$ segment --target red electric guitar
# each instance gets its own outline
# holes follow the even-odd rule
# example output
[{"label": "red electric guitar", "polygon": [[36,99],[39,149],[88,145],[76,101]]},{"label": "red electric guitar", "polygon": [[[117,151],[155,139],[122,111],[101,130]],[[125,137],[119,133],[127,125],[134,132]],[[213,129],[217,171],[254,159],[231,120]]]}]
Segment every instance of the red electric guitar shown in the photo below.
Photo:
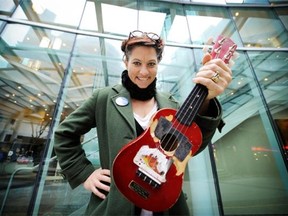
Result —
[{"label": "red electric guitar", "polygon": [[[179,197],[181,192],[185,169],[189,160],[198,150],[202,143],[202,134],[199,127],[193,121],[198,111],[208,94],[207,88],[197,83],[178,111],[173,109],[162,109],[157,112],[151,120],[150,126],[140,136],[123,147],[113,162],[113,176],[116,186],[123,195],[137,206],[144,209],[156,212],[163,211],[173,206]],[[234,52],[237,46],[231,39],[219,35],[211,51],[212,58],[219,58],[228,63]]]}]

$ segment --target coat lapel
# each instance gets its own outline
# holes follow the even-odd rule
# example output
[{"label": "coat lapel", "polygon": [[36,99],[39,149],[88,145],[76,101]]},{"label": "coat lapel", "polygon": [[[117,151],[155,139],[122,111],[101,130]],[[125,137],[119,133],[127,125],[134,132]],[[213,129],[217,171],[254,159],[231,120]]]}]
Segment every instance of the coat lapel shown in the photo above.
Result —
[{"label": "coat lapel", "polygon": [[[133,113],[132,108],[130,95],[128,91],[122,86],[121,85],[117,85],[113,87],[116,90],[117,94],[116,94],[111,98],[115,107],[123,118],[126,120],[129,126],[136,136],[135,122]],[[120,98],[127,99],[128,102],[127,105],[118,102]]]}]

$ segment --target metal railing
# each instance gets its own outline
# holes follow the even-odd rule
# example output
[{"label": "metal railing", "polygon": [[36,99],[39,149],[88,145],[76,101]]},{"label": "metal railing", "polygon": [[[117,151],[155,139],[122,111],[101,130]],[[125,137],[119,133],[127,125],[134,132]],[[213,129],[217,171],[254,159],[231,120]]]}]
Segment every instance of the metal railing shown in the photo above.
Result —
[{"label": "metal railing", "polygon": [[[7,187],[2,203],[0,211],[0,216],[2,215],[7,199],[11,188],[14,177],[18,172],[23,171],[29,171],[33,172],[34,171],[39,167],[39,164],[36,165],[32,167],[20,167],[15,169],[11,175],[8,183]],[[97,135],[96,135],[83,142],[82,145],[84,145],[97,138]],[[56,161],[57,156],[53,156],[55,157],[50,158],[49,163],[54,161],[55,159]]]},{"label": "metal railing", "polygon": [[[18,172],[23,171],[30,171],[32,172],[36,170],[39,166],[39,164],[36,165],[32,167],[20,167],[15,169],[11,175],[9,179],[9,181],[7,187],[2,203],[0,211],[0,215],[2,215],[7,199],[11,188],[14,177]],[[56,158],[56,156],[52,157],[49,161],[50,162],[54,161]]]}]

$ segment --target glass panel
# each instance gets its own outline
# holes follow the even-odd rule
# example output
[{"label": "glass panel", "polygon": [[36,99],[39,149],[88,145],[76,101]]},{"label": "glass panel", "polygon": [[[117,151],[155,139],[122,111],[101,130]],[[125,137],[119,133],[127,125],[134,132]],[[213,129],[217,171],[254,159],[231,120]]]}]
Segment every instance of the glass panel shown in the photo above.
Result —
[{"label": "glass panel", "polygon": [[287,3],[287,0],[270,0],[268,1],[272,4],[280,4]]},{"label": "glass panel", "polygon": [[[1,98],[0,103],[0,152],[1,157],[0,168],[1,176],[5,179],[4,184],[1,180],[1,188],[6,188],[0,191],[6,201],[4,212],[19,214],[26,212],[29,202],[36,174],[38,173],[39,163],[43,160],[42,156],[45,146],[51,121],[53,117],[54,109],[62,79],[64,71],[68,63],[68,59],[71,48],[72,36],[66,33],[48,30],[15,24],[9,24],[5,28],[1,36],[0,47],[1,51],[0,62],[0,94]],[[49,161],[51,166],[48,172],[48,176],[53,176],[55,173],[56,164],[53,158]],[[8,180],[12,181],[12,185],[8,185]]]},{"label": "glass panel", "polygon": [[250,54],[252,61],[266,101],[268,105],[269,109],[276,124],[276,129],[279,129],[279,139],[282,146],[281,148],[285,151],[284,157],[284,161],[288,161],[288,133],[287,129],[288,115],[288,103],[287,99],[288,91],[288,70],[287,66],[288,62],[288,52],[267,52],[263,53],[255,52]]},{"label": "glass panel", "polygon": [[[137,6],[137,2],[133,1],[126,0],[120,1],[116,1],[112,3],[110,0],[104,0],[106,1],[101,1],[101,7],[103,27],[102,27],[104,32],[109,33],[115,34],[126,35],[128,36],[129,32],[137,29],[137,13],[138,15]],[[110,15],[113,14],[113,16]]]},{"label": "glass panel", "polygon": [[[273,126],[266,111],[265,106],[251,70],[244,53],[240,53],[240,56],[233,68],[234,78],[230,88],[219,98],[224,108],[224,120],[227,124],[223,129],[222,133],[217,133],[213,139],[214,156],[216,163],[225,215],[253,215],[276,214],[285,214],[288,210],[287,199],[288,189],[287,184],[288,180],[287,171],[281,155],[277,138],[273,132]],[[285,63],[281,62],[275,61],[275,56],[271,58],[273,63],[266,59],[272,53],[265,53],[261,52],[249,54],[259,80],[264,83],[273,78],[274,82],[278,81],[277,77],[283,76],[283,72],[278,73]],[[268,103],[274,101],[272,98],[276,100],[273,104],[281,111],[285,106],[278,105],[278,96],[276,96],[276,92],[272,92],[267,89],[266,91]],[[287,91],[282,94],[287,94]]]},{"label": "glass panel", "polygon": [[105,45],[104,43],[105,51],[107,53],[102,53],[102,55],[106,55],[106,61],[104,65],[103,63],[103,71],[104,75],[108,76],[108,80],[106,81],[106,85],[113,85],[121,82],[121,74],[125,67],[123,61],[122,62],[123,53],[121,50],[121,43],[122,41],[115,40],[105,39]]},{"label": "glass panel", "polygon": [[0,28],[3,29],[6,23],[7,22],[4,22],[0,20]]},{"label": "glass panel", "polygon": [[217,4],[225,4],[225,0],[218,0],[215,2],[215,0],[191,0],[192,2],[197,3],[208,4],[206,3],[215,4],[216,3]]},{"label": "glass panel", "polygon": [[[209,154],[208,148],[207,148],[199,154],[194,157],[190,159],[186,173],[185,174],[188,182],[184,181],[184,187],[183,191],[188,195],[187,202],[189,207],[192,215],[219,215],[219,205],[216,192],[214,178],[212,170],[211,161],[211,157]],[[192,74],[192,76],[183,74],[184,79],[186,79],[185,83],[181,83],[179,88],[186,92],[184,96],[189,93],[194,85],[191,81],[195,74],[199,69],[202,65],[202,61],[203,53],[202,49],[193,49],[195,63],[194,67],[190,67],[185,74]],[[192,61],[187,58],[186,63]],[[186,64],[183,62],[184,66]],[[188,57],[191,58],[191,56]]]},{"label": "glass panel", "polygon": [[0,14],[5,16],[9,16],[10,18],[11,14],[15,8],[16,6],[16,1],[10,0],[1,0],[0,3]]},{"label": "glass panel", "polygon": [[247,4],[258,4],[256,5],[263,4],[269,4],[269,1],[267,0],[244,0],[244,3]]},{"label": "glass panel", "polygon": [[242,39],[243,43],[245,47],[274,47],[272,48],[287,47],[288,45],[288,35],[287,31],[284,27],[280,20],[275,17],[272,11],[273,10],[255,8],[251,9],[245,8],[232,8],[231,11],[234,17],[235,22]]},{"label": "glass panel", "polygon": [[[121,71],[122,56],[119,55],[119,52],[115,51],[116,43],[120,50],[120,41],[105,40],[101,38],[78,35],[76,41],[75,47],[73,51],[69,71],[68,79],[62,97],[63,102],[59,108],[62,114],[60,121],[61,121],[91,96],[94,88],[101,88],[107,85],[107,82],[113,85],[119,82]],[[42,200],[39,211],[42,214],[50,214],[48,213],[69,215],[73,213],[75,215],[80,215],[84,212],[90,196],[90,192],[81,187],[76,188],[78,189],[72,191],[67,181],[61,178],[60,173],[56,173],[55,177],[59,178],[56,185],[48,181],[46,181],[43,191]],[[82,144],[88,158],[92,162],[95,167],[99,167],[99,153],[97,135],[95,128],[83,136]],[[117,73],[117,80],[110,71],[110,65],[112,73]],[[48,199],[55,201],[53,202],[47,202]],[[61,170],[58,164],[57,166],[59,172]],[[55,193],[51,194],[51,189]],[[66,197],[63,197],[63,193],[65,193]],[[102,47],[99,46],[101,42]]]},{"label": "glass panel", "polygon": [[85,7],[83,15],[80,26],[80,30],[81,29],[85,30],[98,31],[98,26],[96,14],[96,7],[95,2],[87,1]]},{"label": "glass panel", "polygon": [[241,44],[241,42],[229,16],[228,11],[222,8],[218,7],[214,7],[192,6],[185,7],[187,16],[188,23],[190,31],[190,36],[193,44],[205,44],[210,37],[217,38],[218,35],[224,35],[233,39],[236,44]]},{"label": "glass panel", "polygon": [[192,89],[193,85],[192,80],[192,76],[195,76],[194,72],[196,67],[193,56],[193,53],[191,49],[174,47],[170,47],[166,46],[161,64],[159,65],[157,78],[158,86],[161,91],[169,92],[173,94],[180,102],[184,101]]},{"label": "glass panel", "polygon": [[286,29],[287,31],[288,29],[288,7],[284,8],[286,7],[282,8],[277,8],[275,9],[279,17],[279,18],[282,22]]},{"label": "glass panel", "polygon": [[[140,3],[139,20],[139,28],[145,31],[151,31],[163,36],[162,37],[168,42],[191,43],[190,41],[188,29],[187,22],[182,5],[179,5],[167,3],[163,3],[148,1],[144,1]],[[148,23],[147,20],[151,20]],[[153,24],[151,27],[151,22]],[[181,34],[178,33],[181,32]]]},{"label": "glass panel", "polygon": [[21,5],[17,7],[16,11],[13,15],[14,18],[22,19],[31,21],[52,24],[61,25],[61,26],[77,28],[80,23],[81,18],[85,4],[85,0],[72,0],[74,1],[66,0],[60,0],[62,1],[54,0],[33,0],[31,1],[21,1]]}]

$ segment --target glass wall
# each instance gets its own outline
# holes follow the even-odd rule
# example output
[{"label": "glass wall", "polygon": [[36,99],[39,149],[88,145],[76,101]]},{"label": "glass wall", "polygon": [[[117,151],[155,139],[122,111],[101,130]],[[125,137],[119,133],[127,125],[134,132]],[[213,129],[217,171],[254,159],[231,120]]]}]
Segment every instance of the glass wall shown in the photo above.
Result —
[{"label": "glass wall", "polygon": [[[283,153],[284,147],[277,134],[278,130],[275,126],[275,119],[271,115],[272,111],[276,117],[280,115],[283,119],[287,119],[287,107],[281,105],[285,101],[282,92],[287,95],[287,87],[281,90],[281,92],[261,88],[263,82],[273,82],[269,85],[269,89],[273,89],[274,75],[279,72],[273,67],[270,77],[268,71],[268,66],[260,69],[258,63],[270,62],[275,60],[266,57],[271,55],[271,52],[261,52],[260,57],[258,52],[248,52],[247,61],[242,61],[244,69],[237,77],[237,81],[235,80],[234,85],[243,86],[237,91],[233,92],[229,101],[225,98],[222,103],[231,111],[226,112],[225,119],[227,124],[222,133],[220,139],[216,138],[213,145],[213,150],[220,186],[221,195],[224,208],[224,213],[228,215],[241,214],[251,214],[255,215],[272,214],[283,214],[287,213],[287,169],[285,165],[287,158]],[[269,108],[269,112],[267,112],[267,103],[274,108]],[[251,60],[253,68],[249,66]],[[262,78],[263,73],[267,73]],[[242,55],[244,60],[245,54]],[[281,76],[280,70],[278,75]],[[235,128],[233,124],[237,125]]]},{"label": "glass wall", "polygon": [[[124,68],[120,46],[121,40],[128,36],[129,32],[136,29],[157,33],[163,37],[166,43],[165,52],[158,71],[158,86],[160,90],[171,92],[182,103],[193,87],[191,80],[200,66],[203,53],[202,49],[209,38],[215,38],[219,35],[231,37],[238,46],[238,56],[233,67],[233,80],[230,86],[219,98],[223,108],[223,118],[226,124],[222,131],[215,134],[211,145],[189,162],[183,186],[192,215],[288,215],[288,177],[287,173],[288,145],[287,129],[288,117],[288,104],[287,100],[288,88],[288,37],[287,26],[288,2],[283,1],[276,7],[277,1],[267,1],[257,8],[258,1],[241,5],[228,2],[226,6],[209,3],[196,3],[190,0],[181,5],[175,1],[138,1],[126,0],[122,1],[78,0],[73,1],[37,0],[26,0],[20,1],[6,0],[0,2],[0,161],[0,193],[1,215],[57,215],[79,215],[84,212],[90,195],[81,185],[73,191],[62,175],[53,150],[53,134],[58,124],[85,101],[95,89],[119,83],[121,73]],[[95,166],[99,166],[97,131],[93,129],[83,137],[82,143],[88,157]]]}]

